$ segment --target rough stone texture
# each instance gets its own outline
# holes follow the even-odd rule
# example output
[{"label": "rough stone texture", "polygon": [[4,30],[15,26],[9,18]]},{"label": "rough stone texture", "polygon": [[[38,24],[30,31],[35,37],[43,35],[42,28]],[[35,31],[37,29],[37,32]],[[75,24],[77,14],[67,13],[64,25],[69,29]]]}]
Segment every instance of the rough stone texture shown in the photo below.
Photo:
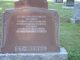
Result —
[{"label": "rough stone texture", "polygon": [[0,54],[0,60],[68,60],[68,55],[67,51],[63,48],[62,49],[61,47],[60,52],[55,53],[49,52],[51,53],[18,53],[12,54],[14,53],[10,54],[6,53],[7,54]]},{"label": "rough stone texture", "polygon": [[78,2],[76,5],[75,3],[74,10],[74,14],[72,18],[71,17],[71,22],[74,23],[80,23],[80,4]]}]

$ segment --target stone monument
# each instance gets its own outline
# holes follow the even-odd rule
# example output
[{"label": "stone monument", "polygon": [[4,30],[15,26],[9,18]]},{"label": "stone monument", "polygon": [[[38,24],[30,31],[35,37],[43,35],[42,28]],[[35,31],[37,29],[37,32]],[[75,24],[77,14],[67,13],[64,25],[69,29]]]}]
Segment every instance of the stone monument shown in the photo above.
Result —
[{"label": "stone monument", "polygon": [[5,45],[2,49],[3,52],[9,52],[7,53],[12,52],[17,52],[15,53],[20,52],[58,52],[59,50],[58,39],[57,41],[58,37],[58,33],[56,32],[58,32],[57,28],[58,30],[57,26],[58,28],[59,19],[57,18],[58,16],[57,17],[56,13],[52,12],[55,14],[50,14],[52,13],[46,9],[37,8],[31,7],[27,8],[18,8],[13,11],[8,18],[6,18],[7,15],[5,15],[6,20],[7,19],[9,19],[5,21],[5,25],[7,25],[5,30],[7,31],[4,31],[8,33],[4,34],[5,38],[4,38],[6,42],[5,41]]},{"label": "stone monument", "polygon": [[[9,10],[5,10],[7,11],[5,12],[3,17],[4,19],[3,18],[4,23],[4,27],[3,34],[4,32],[3,47],[1,48],[1,52],[5,54],[0,55],[0,60],[6,60],[4,59],[11,60],[33,60],[31,59],[36,60],[55,60],[53,59],[58,60],[67,60],[67,53],[65,49],[60,47],[59,40],[59,17],[56,11],[54,10],[49,10],[44,7],[45,8],[40,7],[39,5],[39,8],[36,1],[36,4],[37,6],[30,5],[29,3],[27,4],[25,3],[21,5],[21,8],[18,4],[17,7]],[[26,2],[26,0],[21,1],[24,2]],[[43,6],[45,5],[44,3]],[[28,0],[30,1],[32,0]],[[7,53],[9,54],[6,54]]]},{"label": "stone monument", "polygon": [[63,0],[55,0],[56,3],[63,3]]},{"label": "stone monument", "polygon": [[71,17],[71,22],[74,23],[80,23],[80,3],[76,3],[78,4],[75,4],[74,9],[74,13],[72,19]]},{"label": "stone monument", "polygon": [[67,0],[66,5],[66,6],[71,7],[75,6],[74,5],[74,0]]}]

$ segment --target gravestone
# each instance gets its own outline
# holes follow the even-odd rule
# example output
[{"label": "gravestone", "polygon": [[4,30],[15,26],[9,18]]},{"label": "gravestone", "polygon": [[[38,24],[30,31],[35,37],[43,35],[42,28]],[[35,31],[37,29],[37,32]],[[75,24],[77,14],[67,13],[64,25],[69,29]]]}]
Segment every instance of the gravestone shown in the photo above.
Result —
[{"label": "gravestone", "polygon": [[74,5],[74,0],[67,0],[66,2],[66,6],[71,7],[75,6]]},{"label": "gravestone", "polygon": [[63,3],[63,0],[55,0],[56,3]]},{"label": "gravestone", "polygon": [[74,13],[72,18],[71,19],[72,23],[80,23],[80,3],[76,3],[78,4],[75,4],[74,9]]},{"label": "gravestone", "polygon": [[20,6],[12,9],[6,10],[3,16],[3,20],[4,24],[2,25],[4,25],[3,32],[4,37],[3,41],[3,45],[1,49],[1,52],[5,54],[0,54],[0,60],[67,60],[68,56],[67,57],[67,53],[65,49],[60,47],[59,38],[59,18],[58,13],[54,10],[49,10],[45,8],[43,8],[39,6],[37,6],[33,7],[33,6],[29,4],[29,6],[24,4],[20,7]]},{"label": "gravestone", "polygon": [[[49,9],[43,9],[41,6],[41,9],[39,3],[38,5],[37,3],[35,7],[30,7],[34,5],[31,5],[31,2],[33,2],[33,0],[32,1],[30,0],[24,0],[22,1],[22,0],[18,3],[22,2],[21,3],[24,2],[24,4],[23,3],[21,7],[17,7],[14,9],[6,11],[4,15],[5,18],[4,19],[5,26],[4,29],[4,37],[5,45],[2,49],[2,52],[11,53],[22,53],[27,52],[27,53],[31,52],[35,53],[34,52],[58,52],[60,51],[58,40],[58,30],[59,18],[57,14],[57,13],[50,11],[47,10]],[[43,1],[39,0],[37,0],[37,2],[35,3],[39,2],[40,3]],[[24,5],[27,4],[25,2],[28,2],[28,5]],[[41,5],[43,6],[46,4]],[[38,1],[42,1],[40,2]],[[35,2],[36,0],[34,1]],[[37,9],[36,7],[37,6]]]},{"label": "gravestone", "polygon": [[21,7],[25,7],[26,6],[30,7],[34,7],[47,8],[48,10],[48,5],[47,0],[21,0],[16,2],[15,1],[15,6],[16,8]]},{"label": "gravestone", "polygon": [[[7,53],[13,52],[11,53],[16,52],[16,53],[18,52],[22,53],[20,52],[57,52],[59,51],[58,38],[58,27],[59,19],[56,13],[51,11],[51,12],[46,9],[37,8],[33,8],[32,7],[28,8],[19,8],[13,9],[15,10],[11,12],[11,13],[10,15],[8,10],[5,14],[5,19],[8,19],[3,21],[5,21],[6,28],[4,32],[6,32],[6,34],[4,33],[5,38],[4,38],[6,42],[5,41],[5,45],[2,49],[2,52],[9,52]],[[9,17],[6,16],[9,15]]]}]

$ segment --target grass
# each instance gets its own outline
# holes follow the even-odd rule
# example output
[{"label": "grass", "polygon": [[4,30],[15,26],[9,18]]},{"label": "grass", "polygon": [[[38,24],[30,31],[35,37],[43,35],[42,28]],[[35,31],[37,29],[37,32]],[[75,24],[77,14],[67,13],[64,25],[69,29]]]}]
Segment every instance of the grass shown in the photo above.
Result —
[{"label": "grass", "polygon": [[59,3],[57,4],[58,3],[49,2],[49,8],[52,9],[56,9],[56,10],[58,13],[60,17],[60,36],[61,46],[65,47],[67,50],[69,54],[69,60],[80,60],[80,24],[72,24],[70,21],[70,19],[73,15],[73,9],[64,9],[63,6],[64,4]]},{"label": "grass", "polygon": [[13,2],[7,1],[0,1],[0,39],[1,41],[3,37],[2,36],[2,30],[3,32],[2,27],[2,15],[6,9],[14,7],[14,6]]},{"label": "grass", "polygon": [[[61,46],[66,48],[68,52],[69,56],[69,60],[80,60],[80,24],[72,24],[70,21],[70,19],[73,15],[73,9],[66,9],[62,8],[63,6],[63,4],[59,3],[55,4],[57,3],[49,2],[49,9],[56,9],[56,10],[58,13],[60,17],[60,36]],[[10,8],[14,6],[13,2],[0,2],[0,6],[1,10],[0,8],[0,13],[4,12],[6,10],[4,9]],[[2,20],[0,20],[0,28],[2,25]],[[1,32],[1,28],[0,30]]]}]

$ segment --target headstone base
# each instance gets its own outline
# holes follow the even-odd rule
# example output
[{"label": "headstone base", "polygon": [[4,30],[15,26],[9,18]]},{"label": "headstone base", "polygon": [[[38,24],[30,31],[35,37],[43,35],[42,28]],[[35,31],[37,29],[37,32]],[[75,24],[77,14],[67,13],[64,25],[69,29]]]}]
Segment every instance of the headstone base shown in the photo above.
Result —
[{"label": "headstone base", "polygon": [[74,6],[70,7],[65,5],[66,6],[62,6],[62,8],[67,9],[74,9]]},{"label": "headstone base", "polygon": [[64,6],[61,6],[66,9],[71,9],[72,8],[73,10],[74,6],[73,4],[73,6],[69,6],[65,4],[67,3],[64,3]]},{"label": "headstone base", "polygon": [[71,18],[71,23],[80,23],[80,20]]},{"label": "headstone base", "polygon": [[14,53],[16,54],[12,53],[10,54],[8,53],[4,54],[0,54],[0,60],[68,60],[68,54],[66,50],[64,49],[66,48],[60,48],[60,52],[55,53],[49,52],[51,53]]}]

